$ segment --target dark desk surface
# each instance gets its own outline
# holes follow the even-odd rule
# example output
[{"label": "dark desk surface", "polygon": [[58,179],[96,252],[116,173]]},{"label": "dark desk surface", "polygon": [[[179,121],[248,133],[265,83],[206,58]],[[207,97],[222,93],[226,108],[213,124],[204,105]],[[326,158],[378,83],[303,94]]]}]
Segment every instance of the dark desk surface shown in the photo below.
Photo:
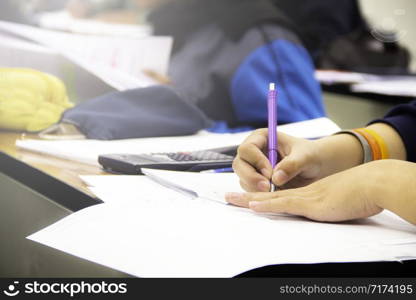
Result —
[{"label": "dark desk surface", "polygon": [[[85,186],[79,179],[78,175],[89,175],[106,174],[99,169],[86,165],[74,163],[16,149],[15,140],[23,138],[21,134],[9,133],[0,133],[0,151],[4,152],[0,157],[0,238],[3,242],[0,248],[0,277],[123,277],[128,275],[78,258],[39,244],[26,239],[27,236],[47,226],[68,215],[75,209],[97,203],[99,201],[90,196]],[[25,136],[32,138],[36,136]],[[3,155],[7,153],[10,157]]]}]

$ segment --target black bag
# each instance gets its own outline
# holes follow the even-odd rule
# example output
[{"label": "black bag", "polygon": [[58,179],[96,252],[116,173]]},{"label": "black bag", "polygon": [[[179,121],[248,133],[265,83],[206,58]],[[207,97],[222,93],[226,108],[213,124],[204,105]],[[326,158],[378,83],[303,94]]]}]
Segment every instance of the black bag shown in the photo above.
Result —
[{"label": "black bag", "polygon": [[212,126],[212,122],[195,106],[182,100],[173,89],[167,86],[155,86],[153,87],[136,89],[123,92],[124,93],[117,92],[93,99],[80,104],[74,108],[65,112],[60,122],[74,124],[87,138],[105,140],[135,138],[166,136],[191,135],[202,129]]}]

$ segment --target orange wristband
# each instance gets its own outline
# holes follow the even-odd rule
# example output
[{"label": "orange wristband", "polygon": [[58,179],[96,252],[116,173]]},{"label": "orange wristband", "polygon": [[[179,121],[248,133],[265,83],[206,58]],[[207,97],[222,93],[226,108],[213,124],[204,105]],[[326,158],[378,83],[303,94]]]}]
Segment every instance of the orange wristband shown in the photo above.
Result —
[{"label": "orange wristband", "polygon": [[375,137],[364,129],[365,128],[361,128],[357,129],[352,130],[362,135],[367,141],[370,146],[373,156],[373,160],[378,160],[382,159],[382,152],[380,147]]},{"label": "orange wristband", "polygon": [[371,129],[367,128],[364,128],[362,129],[371,135],[375,138],[378,144],[381,151],[381,159],[388,159],[389,157],[389,153],[388,148],[383,138],[375,131]]}]

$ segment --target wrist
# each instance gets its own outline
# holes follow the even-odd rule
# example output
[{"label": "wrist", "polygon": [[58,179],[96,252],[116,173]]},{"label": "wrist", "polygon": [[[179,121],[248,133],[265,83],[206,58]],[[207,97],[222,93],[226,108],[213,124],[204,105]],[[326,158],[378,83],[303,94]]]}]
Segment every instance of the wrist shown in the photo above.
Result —
[{"label": "wrist", "polygon": [[397,160],[379,160],[366,164],[362,169],[363,171],[362,180],[358,180],[363,184],[363,191],[367,200],[373,204],[383,209],[387,209],[394,212],[393,206],[395,205],[393,200],[397,199],[400,195],[399,190],[402,189],[401,186],[406,187],[406,182],[404,179],[403,174],[408,164],[409,163]]},{"label": "wrist", "polygon": [[357,178],[357,184],[359,184],[365,200],[369,205],[375,205],[382,209],[386,208],[385,202],[388,198],[383,190],[389,184],[384,184],[390,180],[388,178],[389,174],[385,171],[390,169],[388,168],[392,161],[386,160],[377,160],[364,165],[361,168],[362,173],[360,177],[361,178]]},{"label": "wrist", "polygon": [[319,158],[322,168],[323,177],[355,167],[363,163],[364,156],[362,147],[360,141],[350,134],[338,134],[315,141],[317,145]]},{"label": "wrist", "polygon": [[409,176],[405,173],[412,174],[406,170],[410,164],[406,162],[398,160],[380,160],[372,162],[366,165],[363,176],[366,188],[365,189],[366,196],[369,200],[371,198],[374,203],[381,208],[391,210],[392,200],[397,199],[399,197],[401,190],[406,190],[406,186],[410,183],[405,179]]}]

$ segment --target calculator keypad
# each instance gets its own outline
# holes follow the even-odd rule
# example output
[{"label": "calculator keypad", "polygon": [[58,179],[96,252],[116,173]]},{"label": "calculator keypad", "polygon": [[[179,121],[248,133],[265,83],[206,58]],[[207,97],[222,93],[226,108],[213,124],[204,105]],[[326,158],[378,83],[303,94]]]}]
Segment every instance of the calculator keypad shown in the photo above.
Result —
[{"label": "calculator keypad", "polygon": [[208,161],[215,161],[228,160],[232,160],[233,158],[232,156],[226,155],[211,151],[197,151],[195,152],[186,152],[168,153],[164,153],[152,154],[153,158],[156,155],[161,158],[163,157],[168,160],[176,161],[177,162],[185,162]]}]

